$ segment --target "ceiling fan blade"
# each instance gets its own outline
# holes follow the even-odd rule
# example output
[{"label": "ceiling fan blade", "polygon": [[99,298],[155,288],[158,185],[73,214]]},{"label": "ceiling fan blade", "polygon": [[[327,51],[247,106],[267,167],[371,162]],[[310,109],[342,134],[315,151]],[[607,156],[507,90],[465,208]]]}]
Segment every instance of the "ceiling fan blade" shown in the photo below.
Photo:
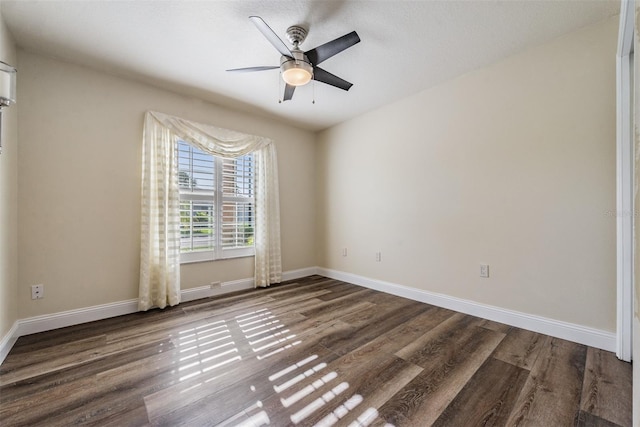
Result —
[{"label": "ceiling fan blade", "polygon": [[360,42],[360,39],[357,33],[354,31],[308,51],[305,53],[309,60],[314,65],[318,65],[327,59]]},{"label": "ceiling fan blade", "polygon": [[254,24],[257,28],[278,51],[283,55],[288,57],[293,58],[293,55],[289,48],[286,45],[266,23],[261,17],[257,16],[250,16],[249,18]]},{"label": "ceiling fan blade", "polygon": [[254,67],[249,67],[243,68],[229,69],[225,71],[232,72],[249,72],[262,71],[275,69],[279,69],[281,67],[277,66],[258,66]]},{"label": "ceiling fan blade", "polygon": [[345,80],[330,73],[323,69],[318,67],[314,67],[314,74],[313,76],[314,80],[319,81],[332,86],[348,91],[353,84]]},{"label": "ceiling fan blade", "polygon": [[284,101],[291,100],[293,96],[296,86],[286,84],[284,94]]}]

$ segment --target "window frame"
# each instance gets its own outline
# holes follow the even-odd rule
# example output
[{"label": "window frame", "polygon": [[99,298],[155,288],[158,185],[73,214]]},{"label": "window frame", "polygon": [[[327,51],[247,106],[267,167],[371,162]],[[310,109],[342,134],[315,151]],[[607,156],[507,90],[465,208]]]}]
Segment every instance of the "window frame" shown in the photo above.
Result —
[{"label": "window frame", "polygon": [[[213,158],[214,180],[214,189],[197,191],[190,187],[189,192],[180,187],[180,206],[185,201],[213,202],[214,214],[213,226],[214,234],[214,248],[207,250],[192,250],[185,253],[180,247],[180,264],[212,261],[255,256],[255,240],[252,246],[228,248],[223,248],[223,209],[225,203],[252,203],[252,217],[255,237],[255,189],[252,188],[250,197],[246,196],[224,194],[223,169],[226,158],[205,153]],[[179,148],[181,143],[188,145],[190,149],[203,151],[184,140],[178,140],[177,148],[179,157]],[[252,172],[255,173],[255,160],[252,159]],[[193,151],[189,155],[193,163]],[[191,164],[191,172],[193,172],[193,164]],[[189,210],[193,213],[193,205]],[[250,180],[255,180],[255,174]]]}]

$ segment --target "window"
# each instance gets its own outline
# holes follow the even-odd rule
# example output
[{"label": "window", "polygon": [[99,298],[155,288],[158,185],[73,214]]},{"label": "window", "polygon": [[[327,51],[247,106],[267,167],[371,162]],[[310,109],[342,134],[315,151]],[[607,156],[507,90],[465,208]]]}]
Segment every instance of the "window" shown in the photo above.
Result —
[{"label": "window", "polygon": [[204,152],[183,141],[179,141],[177,148],[178,152],[178,168],[180,192],[180,208],[181,262],[192,262],[254,255],[254,228],[255,220],[254,197],[254,164],[253,153],[232,159],[217,157]]}]

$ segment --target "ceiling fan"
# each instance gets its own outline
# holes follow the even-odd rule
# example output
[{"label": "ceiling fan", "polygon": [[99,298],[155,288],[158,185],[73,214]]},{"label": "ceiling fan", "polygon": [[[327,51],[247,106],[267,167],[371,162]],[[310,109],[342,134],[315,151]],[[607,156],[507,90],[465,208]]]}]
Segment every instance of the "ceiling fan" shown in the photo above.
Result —
[{"label": "ceiling fan", "polygon": [[308,51],[303,51],[298,47],[305,39],[307,35],[307,30],[300,26],[292,26],[287,29],[286,34],[294,48],[290,49],[286,45],[266,23],[263,19],[257,16],[251,16],[250,19],[258,29],[267,39],[282,55],[279,66],[262,66],[232,69],[226,70],[232,72],[248,72],[280,69],[285,82],[284,101],[291,100],[296,87],[307,84],[311,79],[348,91],[353,84],[332,74],[317,65],[361,41],[358,34],[354,31]]}]

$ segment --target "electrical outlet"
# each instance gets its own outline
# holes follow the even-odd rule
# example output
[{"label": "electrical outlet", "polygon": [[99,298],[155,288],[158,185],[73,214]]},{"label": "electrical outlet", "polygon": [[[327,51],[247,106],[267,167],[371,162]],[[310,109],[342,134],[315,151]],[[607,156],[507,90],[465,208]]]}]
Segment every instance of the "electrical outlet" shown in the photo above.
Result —
[{"label": "electrical outlet", "polygon": [[31,299],[33,300],[40,299],[44,298],[44,285],[42,284],[38,284],[36,285],[32,285],[31,288]]},{"label": "electrical outlet", "polygon": [[489,265],[487,264],[480,264],[480,277],[484,278],[488,278],[489,276]]},{"label": "electrical outlet", "polygon": [[347,248],[345,248],[347,247],[343,248],[342,252],[342,256],[345,257],[347,256]]},{"label": "electrical outlet", "polygon": [[377,262],[381,262],[382,258],[381,260],[381,252],[376,252],[376,260]]}]

